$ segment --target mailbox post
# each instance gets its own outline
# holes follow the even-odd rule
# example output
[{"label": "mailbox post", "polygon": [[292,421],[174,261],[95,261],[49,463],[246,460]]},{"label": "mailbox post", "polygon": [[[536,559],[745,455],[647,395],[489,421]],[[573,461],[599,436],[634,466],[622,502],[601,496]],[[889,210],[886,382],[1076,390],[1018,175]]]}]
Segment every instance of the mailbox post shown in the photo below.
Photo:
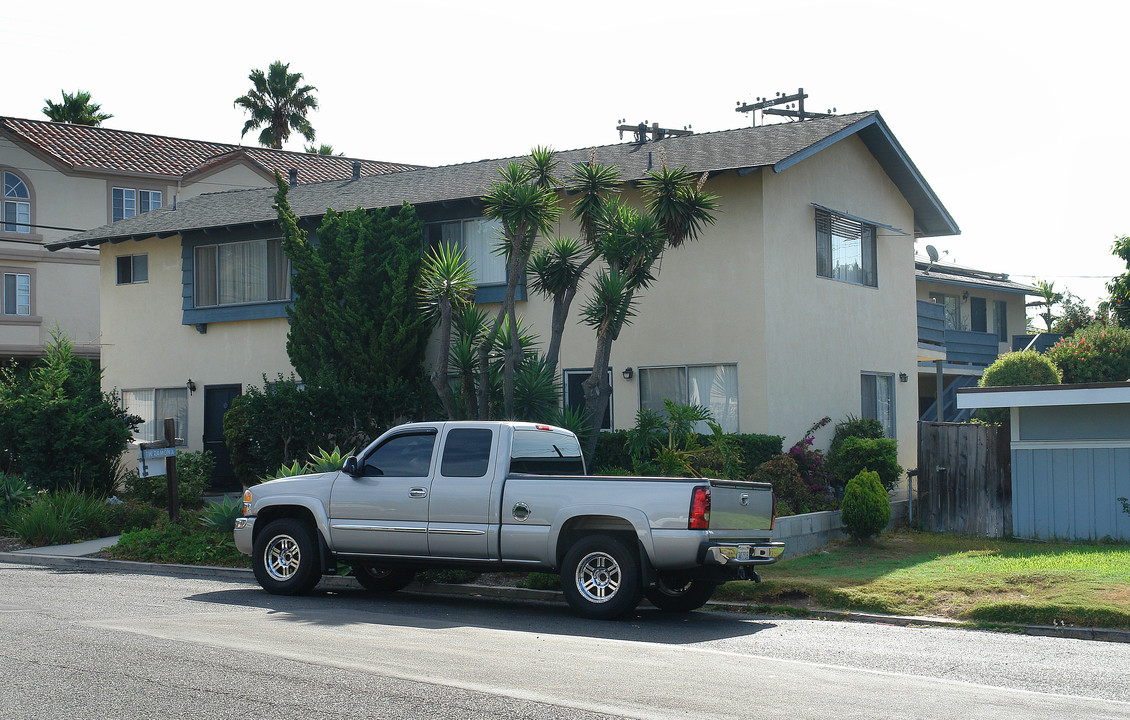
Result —
[{"label": "mailbox post", "polygon": [[140,459],[144,464],[145,460],[160,458],[165,458],[166,477],[168,496],[168,509],[170,519],[175,522],[179,519],[179,492],[176,465],[176,449],[177,439],[175,435],[175,418],[165,418],[163,425],[163,440],[140,444]]}]

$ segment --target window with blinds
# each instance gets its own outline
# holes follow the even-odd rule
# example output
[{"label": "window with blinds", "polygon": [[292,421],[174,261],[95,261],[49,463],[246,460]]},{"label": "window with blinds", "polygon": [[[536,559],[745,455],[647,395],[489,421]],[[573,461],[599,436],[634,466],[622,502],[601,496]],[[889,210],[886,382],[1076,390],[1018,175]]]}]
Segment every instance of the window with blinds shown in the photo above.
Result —
[{"label": "window with blinds", "polygon": [[271,239],[230,243],[197,247],[195,251],[194,276],[195,308],[286,300],[290,300],[290,266],[279,239]]},{"label": "window with blinds", "polygon": [[817,208],[815,212],[816,228],[817,272],[819,276],[877,288],[876,243],[876,226],[864,223]]}]

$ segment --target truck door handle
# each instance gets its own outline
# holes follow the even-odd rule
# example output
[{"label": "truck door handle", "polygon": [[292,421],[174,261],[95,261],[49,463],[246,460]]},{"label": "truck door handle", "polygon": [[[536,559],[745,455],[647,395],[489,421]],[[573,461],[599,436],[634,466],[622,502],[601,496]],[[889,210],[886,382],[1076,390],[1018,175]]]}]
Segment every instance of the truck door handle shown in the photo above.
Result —
[{"label": "truck door handle", "polygon": [[415,487],[410,489],[409,493],[410,497],[417,498],[422,498],[427,497],[427,489],[422,487]]}]

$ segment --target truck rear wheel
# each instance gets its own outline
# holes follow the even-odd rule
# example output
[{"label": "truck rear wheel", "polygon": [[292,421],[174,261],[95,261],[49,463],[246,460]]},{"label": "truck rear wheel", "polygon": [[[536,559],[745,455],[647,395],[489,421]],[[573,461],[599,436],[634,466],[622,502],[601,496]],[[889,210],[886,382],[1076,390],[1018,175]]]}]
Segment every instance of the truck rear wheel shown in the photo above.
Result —
[{"label": "truck rear wheel", "polygon": [[415,569],[411,568],[388,566],[366,565],[357,564],[352,566],[354,576],[361,585],[366,589],[373,592],[393,592],[403,589],[413,581],[415,576]]},{"label": "truck rear wheel", "polygon": [[692,580],[685,574],[679,573],[659,572],[655,586],[646,592],[647,599],[660,610],[667,612],[688,612],[700,608],[710,599],[716,588],[716,584],[699,580]]},{"label": "truck rear wheel", "polygon": [[609,535],[595,535],[579,541],[568,550],[562,565],[562,587],[566,600],[574,611],[585,617],[593,619],[614,619],[629,613],[637,606],[641,596],[640,568],[634,552],[618,539]]},{"label": "truck rear wheel", "polygon": [[252,561],[255,577],[263,588],[272,594],[287,595],[299,595],[307,593],[315,587],[321,578],[318,544],[309,525],[294,518],[281,518],[270,523],[256,537],[253,548]]}]

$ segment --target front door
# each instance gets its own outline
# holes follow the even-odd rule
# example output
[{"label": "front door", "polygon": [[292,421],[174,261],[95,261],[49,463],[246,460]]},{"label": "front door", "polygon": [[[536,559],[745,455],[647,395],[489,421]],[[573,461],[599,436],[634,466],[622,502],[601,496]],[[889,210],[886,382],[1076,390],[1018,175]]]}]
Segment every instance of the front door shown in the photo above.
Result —
[{"label": "front door", "polygon": [[359,458],[361,474],[354,477],[341,472],[333,483],[330,502],[330,529],[333,545],[338,552],[418,557],[428,555],[427,528],[432,460],[437,441],[435,428],[424,431],[410,431],[390,437],[366,456]]},{"label": "front door", "polygon": [[223,435],[223,418],[235,398],[241,394],[241,385],[222,385],[218,386],[205,386],[204,391],[204,414],[203,449],[212,453],[215,464],[212,485],[212,489],[227,489],[238,486],[230,460],[230,455]]}]

